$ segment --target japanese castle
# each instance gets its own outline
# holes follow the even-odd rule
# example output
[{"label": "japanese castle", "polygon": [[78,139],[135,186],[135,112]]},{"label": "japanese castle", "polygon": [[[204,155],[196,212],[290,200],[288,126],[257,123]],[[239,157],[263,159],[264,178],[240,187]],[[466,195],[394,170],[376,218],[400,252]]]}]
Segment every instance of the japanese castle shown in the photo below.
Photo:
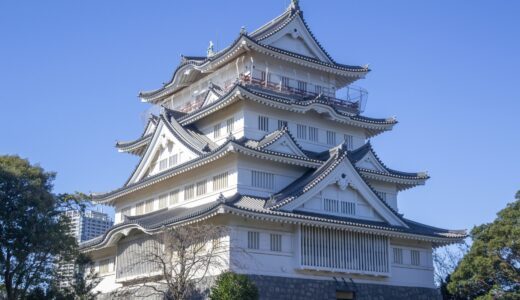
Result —
[{"label": "japanese castle", "polygon": [[425,183],[429,178],[426,172],[404,172],[386,167],[369,140],[392,129],[397,123],[395,118],[373,118],[363,114],[368,92],[352,85],[371,71],[367,66],[346,65],[334,61],[310,30],[297,1],[292,1],[287,10],[255,31],[248,32],[242,27],[234,43],[217,52],[210,43],[206,56],[183,56],[171,79],[159,89],[140,93],[141,100],[158,107],[159,113],[151,115],[140,136],[130,142],[117,142],[118,151],[138,156],[139,162],[122,187],[93,197],[96,203],[115,207],[115,225],[103,235],[81,244],[81,250],[91,256],[102,279],[96,289],[107,295],[139,278],[146,278],[149,268],[129,269],[129,251],[139,251],[149,237],[171,227],[204,222],[229,226],[230,234],[224,237],[230,262],[239,257],[237,248],[249,255],[239,263],[229,263],[227,270],[249,275],[259,288],[261,299],[361,299],[378,296],[387,299],[436,299],[440,296],[435,288],[432,253],[433,248],[459,242],[466,237],[465,231],[436,228],[406,218],[399,212],[398,193]]}]

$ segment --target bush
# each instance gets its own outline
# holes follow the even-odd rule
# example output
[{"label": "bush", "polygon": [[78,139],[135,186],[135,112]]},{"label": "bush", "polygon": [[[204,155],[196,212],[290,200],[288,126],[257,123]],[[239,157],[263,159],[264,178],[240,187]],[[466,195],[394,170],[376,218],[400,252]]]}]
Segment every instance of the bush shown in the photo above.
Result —
[{"label": "bush", "polygon": [[238,274],[230,272],[225,272],[218,276],[215,285],[211,288],[210,299],[215,300],[254,300],[258,299],[258,290],[254,283],[245,275]]}]

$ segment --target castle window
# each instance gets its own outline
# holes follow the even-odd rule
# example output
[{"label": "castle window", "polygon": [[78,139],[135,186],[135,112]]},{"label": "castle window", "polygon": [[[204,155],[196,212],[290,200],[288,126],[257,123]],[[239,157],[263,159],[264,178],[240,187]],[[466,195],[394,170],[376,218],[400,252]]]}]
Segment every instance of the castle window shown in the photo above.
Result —
[{"label": "castle window", "polygon": [[306,140],[307,138],[307,126],[305,125],[297,124],[297,137],[300,139]]},{"label": "castle window", "polygon": [[377,195],[383,200],[386,202],[387,200],[387,194],[386,192],[376,191]]},{"label": "castle window", "polygon": [[145,208],[145,204],[146,203],[142,202],[136,205],[136,215],[140,215],[144,213]]},{"label": "castle window", "polygon": [[234,118],[231,118],[226,121],[226,131],[228,134],[233,132],[234,130]]},{"label": "castle window", "polygon": [[355,215],[356,213],[356,204],[353,202],[341,202],[341,212],[342,214],[351,215]]},{"label": "castle window", "polygon": [[420,251],[416,250],[411,250],[411,264],[415,266],[419,266],[420,264]]},{"label": "castle window", "polygon": [[124,222],[124,216],[131,216],[131,207],[126,207],[121,210],[121,218]]},{"label": "castle window", "polygon": [[393,248],[393,263],[398,264],[403,264],[403,249],[401,248]]},{"label": "castle window", "polygon": [[179,155],[175,154],[169,157],[169,166],[170,168],[176,165],[177,165],[178,161],[178,156]]},{"label": "castle window", "polygon": [[270,250],[276,252],[281,252],[282,250],[282,235],[278,234],[270,234]]},{"label": "castle window", "polygon": [[268,117],[263,116],[259,116],[258,119],[258,129],[262,131],[268,132],[269,130],[269,121]]},{"label": "castle window", "polygon": [[274,189],[275,174],[259,171],[252,170],[252,186],[255,187],[267,189]]},{"label": "castle window", "polygon": [[353,137],[352,135],[344,134],[344,140],[347,147],[347,150],[353,150]]},{"label": "castle window", "polygon": [[317,94],[321,94],[323,91],[323,87],[319,85],[315,85],[315,93]]},{"label": "castle window", "polygon": [[307,82],[303,81],[298,81],[298,91],[302,93],[305,93],[307,90]]},{"label": "castle window", "polygon": [[288,77],[282,76],[281,77],[281,83],[283,88],[285,89],[289,89],[290,85],[290,79]]},{"label": "castle window", "polygon": [[99,263],[99,274],[101,275],[109,273],[111,271],[110,268],[110,259],[104,259],[106,260],[101,260]]},{"label": "castle window", "polygon": [[161,159],[159,162],[159,171],[162,171],[168,168],[168,160],[166,157],[165,159]]},{"label": "castle window", "polygon": [[278,129],[281,129],[288,126],[288,122],[283,120],[278,120]]},{"label": "castle window", "polygon": [[260,240],[259,237],[259,232],[252,231],[248,231],[248,240],[247,238],[248,244],[248,248],[251,249],[259,249]]},{"label": "castle window", "polygon": [[313,141],[314,142],[318,142],[318,128],[309,126],[309,140]]},{"label": "castle window", "polygon": [[331,131],[327,131],[326,138],[327,136],[327,144],[330,145],[337,145],[336,138],[336,132]]},{"label": "castle window", "polygon": [[217,191],[228,187],[228,172],[224,172],[224,173],[217,175],[213,177],[213,191]]},{"label": "castle window", "polygon": [[206,194],[207,188],[207,180],[203,180],[203,181],[198,182],[196,188],[196,192],[197,196],[203,195]]},{"label": "castle window", "polygon": [[149,212],[153,211],[154,205],[154,199],[149,199],[151,200],[147,200],[145,204],[145,213],[149,213]]},{"label": "castle window", "polygon": [[339,211],[339,201],[335,199],[331,199],[325,198],[324,201],[324,210],[328,212],[338,213]]},{"label": "castle window", "polygon": [[170,191],[169,196],[170,196],[169,203],[171,205],[177,204],[179,201],[179,190],[175,190],[171,192]]},{"label": "castle window", "polygon": [[214,130],[213,132],[214,138],[219,138],[221,136],[221,132],[220,130],[221,128],[220,123],[215,125],[214,126]]},{"label": "castle window", "polygon": [[194,184],[190,184],[190,185],[185,186],[184,191],[184,199],[186,200],[190,200],[194,198],[195,194],[195,186]]},{"label": "castle window", "polygon": [[168,203],[168,194],[163,194],[159,196],[158,205],[158,209],[162,209],[166,207],[167,207]]}]

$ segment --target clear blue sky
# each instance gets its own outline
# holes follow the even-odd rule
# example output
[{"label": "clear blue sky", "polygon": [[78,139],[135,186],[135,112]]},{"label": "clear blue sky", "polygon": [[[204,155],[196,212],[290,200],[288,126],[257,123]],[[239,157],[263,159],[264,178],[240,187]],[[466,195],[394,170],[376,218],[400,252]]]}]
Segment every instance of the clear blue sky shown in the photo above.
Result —
[{"label": "clear blue sky", "polygon": [[[406,171],[427,170],[432,177],[425,186],[401,193],[399,207],[406,217],[430,224],[452,228],[470,228],[476,224],[491,221],[520,188],[520,75],[520,1],[427,1],[301,0],[306,19],[316,36],[337,61],[348,64],[370,64],[373,71],[359,83],[370,91],[365,115],[377,117],[397,116],[400,122],[394,129],[373,139],[374,147],[387,166]],[[116,139],[129,140],[139,136],[144,125],[143,114],[150,107],[137,99],[138,91],[154,89],[169,79],[182,54],[203,56],[210,39],[221,49],[236,38],[242,25],[252,30],[281,13],[288,4],[288,0],[244,1],[67,1],[1,1],[0,6],[0,154],[17,154],[58,173],[56,191],[106,191],[121,186],[137,162],[137,157],[118,153],[114,147]]]}]

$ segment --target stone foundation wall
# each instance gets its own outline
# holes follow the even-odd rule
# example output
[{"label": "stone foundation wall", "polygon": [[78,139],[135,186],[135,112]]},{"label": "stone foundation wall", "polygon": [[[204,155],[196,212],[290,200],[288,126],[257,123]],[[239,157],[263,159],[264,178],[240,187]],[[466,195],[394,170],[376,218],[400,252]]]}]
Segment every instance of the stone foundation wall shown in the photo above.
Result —
[{"label": "stone foundation wall", "polygon": [[392,300],[396,299],[433,300],[440,300],[441,296],[437,289],[413,287],[392,286],[384,285],[355,283],[354,285],[349,282],[347,286],[339,286],[335,281],[303,279],[283,277],[251,275],[249,276],[256,284],[260,293],[260,299],[279,300],[313,299],[314,300],[335,300],[337,288],[350,290],[355,292],[355,300]]}]

